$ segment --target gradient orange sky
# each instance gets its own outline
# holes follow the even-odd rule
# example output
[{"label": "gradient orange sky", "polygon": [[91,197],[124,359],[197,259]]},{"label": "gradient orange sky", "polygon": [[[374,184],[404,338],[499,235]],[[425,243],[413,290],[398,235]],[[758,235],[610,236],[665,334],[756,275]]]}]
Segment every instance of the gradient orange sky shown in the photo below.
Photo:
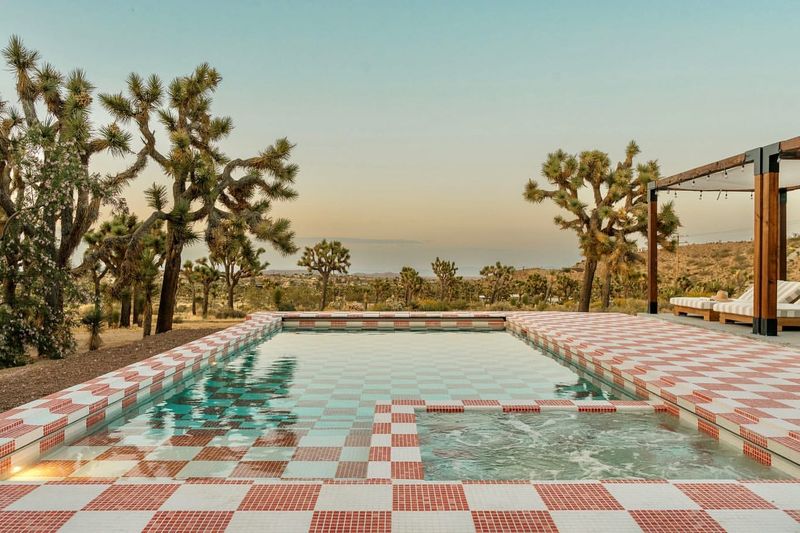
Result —
[{"label": "gradient orange sky", "polygon": [[[428,274],[435,255],[455,260],[463,274],[474,274],[484,265],[498,260],[518,266],[564,266],[578,260],[575,236],[552,225],[557,209],[546,203],[534,207],[521,199],[527,178],[538,177],[541,163],[551,150],[602,149],[618,160],[630,138],[642,147],[641,159],[659,159],[664,175],[800,134],[800,76],[794,65],[799,4],[794,2],[699,4],[692,2],[574,2],[567,5],[527,2],[292,3],[244,2],[224,5],[207,2],[131,3],[74,2],[3,2],[0,40],[16,33],[62,71],[81,66],[100,91],[120,91],[128,72],[157,73],[167,80],[206,60],[219,69],[224,80],[213,105],[218,114],[231,115],[237,128],[223,146],[230,156],[249,156],[282,135],[296,142],[299,199],[276,208],[276,214],[291,218],[301,246],[322,238],[339,239],[351,248],[354,272],[398,271],[406,263]],[[716,200],[716,196],[682,192],[676,200],[684,241],[749,239],[752,234],[752,208],[747,193]],[[153,181],[165,181],[152,162],[125,194],[133,210],[146,213],[141,191]],[[0,97],[13,100],[13,79],[8,71],[0,73]],[[297,257],[281,258],[271,250],[266,256],[275,268],[296,268]],[[121,162],[105,158],[94,162],[98,173],[120,167]],[[790,216],[789,231],[800,230],[800,215]],[[206,252],[199,246],[184,253],[194,259]],[[96,121],[108,120],[98,109]]]}]

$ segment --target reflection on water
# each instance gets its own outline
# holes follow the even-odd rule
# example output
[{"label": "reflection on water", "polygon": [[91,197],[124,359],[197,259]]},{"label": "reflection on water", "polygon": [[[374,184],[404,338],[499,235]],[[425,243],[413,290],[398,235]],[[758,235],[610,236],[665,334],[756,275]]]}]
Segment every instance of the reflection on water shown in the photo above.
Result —
[{"label": "reflection on water", "polygon": [[788,477],[778,470],[764,466],[744,456],[738,449],[720,442],[691,428],[681,426],[677,419],[667,414],[622,413],[606,414],[566,412],[505,414],[471,411],[458,414],[433,413],[417,415],[426,480],[483,479],[603,479],[626,478],[707,479],[782,478]]}]

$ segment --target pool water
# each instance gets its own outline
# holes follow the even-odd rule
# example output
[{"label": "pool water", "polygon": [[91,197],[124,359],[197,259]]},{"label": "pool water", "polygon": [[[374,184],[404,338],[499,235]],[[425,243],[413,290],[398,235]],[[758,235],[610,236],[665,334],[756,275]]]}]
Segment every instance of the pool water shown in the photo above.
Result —
[{"label": "pool water", "polygon": [[[203,372],[181,390],[168,391],[153,403],[135,409],[77,444],[56,449],[45,461],[78,460],[75,469],[64,470],[72,477],[110,477],[142,473],[135,461],[145,461],[156,477],[236,477],[241,461],[288,461],[279,477],[334,477],[344,469],[355,477],[365,477],[375,401],[401,398],[432,400],[475,399],[611,399],[624,396],[601,383],[595,383],[505,332],[283,332]],[[325,450],[305,450],[297,457],[297,448],[321,448]],[[225,459],[217,462],[205,460],[206,456]],[[123,449],[108,451],[106,445]]]},{"label": "pool water", "polygon": [[677,418],[665,413],[578,413],[574,412],[510,413],[468,411],[464,413],[418,413],[417,420],[425,478],[431,480],[564,480],[634,478],[657,479],[764,479],[789,477],[776,469],[764,466],[748,458],[732,446],[718,441],[692,428],[681,425]]}]

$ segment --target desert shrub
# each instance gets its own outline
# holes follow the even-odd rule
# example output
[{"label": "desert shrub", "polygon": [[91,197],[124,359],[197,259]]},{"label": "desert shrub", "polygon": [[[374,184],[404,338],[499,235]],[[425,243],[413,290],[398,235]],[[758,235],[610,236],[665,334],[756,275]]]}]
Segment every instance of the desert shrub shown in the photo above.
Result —
[{"label": "desert shrub", "polygon": [[216,312],[214,316],[218,319],[241,318],[246,318],[246,313],[241,310],[235,310],[225,309]]}]

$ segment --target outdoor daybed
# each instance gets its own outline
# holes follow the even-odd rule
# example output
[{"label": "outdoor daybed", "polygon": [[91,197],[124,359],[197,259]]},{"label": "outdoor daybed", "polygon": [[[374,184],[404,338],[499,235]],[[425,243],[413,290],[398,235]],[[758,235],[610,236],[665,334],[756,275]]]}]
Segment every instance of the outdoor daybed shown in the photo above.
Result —
[{"label": "outdoor daybed", "polygon": [[[670,299],[673,309],[673,315],[700,315],[707,321],[714,321],[721,320],[720,313],[725,312],[728,321],[735,322],[752,322],[752,312],[753,288],[750,287],[736,299],[720,302],[708,297],[674,297]],[[793,304],[800,299],[800,282],[778,280],[777,300],[779,307],[778,314],[781,318],[781,304]],[[792,309],[784,308],[785,319],[792,318]],[[785,325],[794,325],[786,321]],[[800,312],[796,315],[800,319]]]}]

